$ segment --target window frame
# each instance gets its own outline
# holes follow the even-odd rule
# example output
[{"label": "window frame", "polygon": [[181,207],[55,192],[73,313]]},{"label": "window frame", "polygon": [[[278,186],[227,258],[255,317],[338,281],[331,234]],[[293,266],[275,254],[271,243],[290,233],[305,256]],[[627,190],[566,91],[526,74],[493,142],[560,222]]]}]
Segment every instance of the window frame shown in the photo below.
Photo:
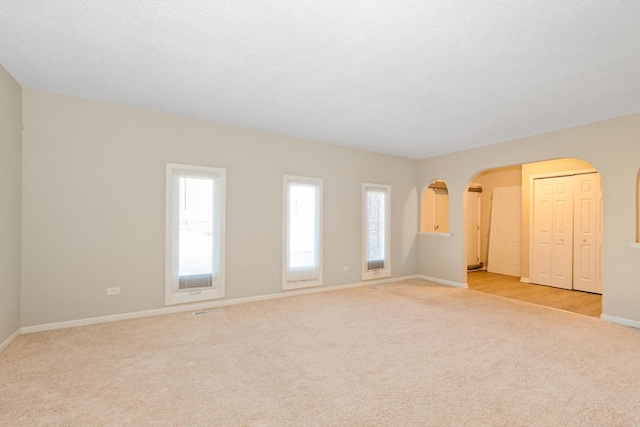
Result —
[{"label": "window frame", "polygon": [[[323,284],[323,178],[283,175],[283,242],[282,265],[282,290],[288,290],[320,286]],[[317,256],[317,274],[312,275],[313,277],[306,279],[295,279],[289,277],[290,270],[288,269],[289,241],[289,183],[299,183],[317,186],[316,226],[317,230],[316,234],[317,240],[316,244]]]},{"label": "window frame", "polygon": [[[362,280],[369,280],[391,277],[391,205],[392,190],[391,185],[370,183],[363,183],[362,186],[362,274]],[[385,251],[384,268],[368,270],[368,260],[367,207],[367,193],[369,189],[374,189],[383,190],[386,192],[385,203]]]},{"label": "window frame", "polygon": [[[166,220],[165,243],[165,305],[171,305],[223,298],[225,294],[225,237],[226,205],[226,169],[202,166],[166,163]],[[177,222],[173,208],[175,198],[180,196],[174,192],[173,182],[176,171],[183,171],[192,172],[204,175],[210,175],[213,179],[217,179],[218,198],[217,202],[218,208],[216,225],[218,240],[214,245],[218,248],[218,253],[214,255],[214,259],[217,263],[217,270],[216,284],[209,289],[204,287],[187,289],[177,289],[177,285],[180,279],[175,267],[174,259],[179,248],[179,241],[175,240],[176,231],[174,227]]]}]

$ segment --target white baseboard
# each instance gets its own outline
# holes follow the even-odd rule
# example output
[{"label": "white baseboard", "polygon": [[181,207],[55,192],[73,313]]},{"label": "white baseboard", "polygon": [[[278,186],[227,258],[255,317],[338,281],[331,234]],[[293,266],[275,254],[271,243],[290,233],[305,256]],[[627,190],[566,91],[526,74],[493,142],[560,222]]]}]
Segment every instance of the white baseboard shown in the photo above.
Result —
[{"label": "white baseboard", "polygon": [[520,282],[525,283],[530,283],[530,279],[529,278],[521,277],[520,280]]},{"label": "white baseboard", "polygon": [[192,311],[199,311],[214,308],[240,304],[309,294],[387,283],[416,278],[416,274],[402,277],[389,278],[355,283],[351,284],[321,287],[307,289],[286,291],[279,293],[232,299],[191,304],[187,304],[143,311],[133,312],[89,318],[22,327],[20,332],[24,334],[30,333],[97,324],[117,321],[138,318]]},{"label": "white baseboard", "polygon": [[6,349],[21,333],[21,329],[19,329],[16,331],[3,342],[0,345],[0,353]]},{"label": "white baseboard", "polygon": [[618,317],[604,314],[601,314],[600,318],[602,320],[621,325],[640,329],[640,321],[623,318]]},{"label": "white baseboard", "polygon": [[468,288],[468,284],[466,283],[456,282],[444,279],[429,276],[421,275],[416,275],[416,277],[422,279],[444,285],[460,288]]}]

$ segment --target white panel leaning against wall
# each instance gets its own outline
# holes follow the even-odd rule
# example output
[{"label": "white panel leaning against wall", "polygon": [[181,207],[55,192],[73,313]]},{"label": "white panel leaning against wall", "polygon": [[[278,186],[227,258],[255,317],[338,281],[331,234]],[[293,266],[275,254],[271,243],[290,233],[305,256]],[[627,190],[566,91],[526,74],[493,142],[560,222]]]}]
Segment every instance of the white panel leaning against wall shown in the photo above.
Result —
[{"label": "white panel leaning against wall", "polygon": [[224,260],[225,256],[225,206],[226,170],[218,168],[173,164],[167,164],[166,173],[166,196],[165,305],[175,304],[221,298],[225,296]]},{"label": "white panel leaning against wall", "polygon": [[322,285],[322,222],[323,180],[319,178],[301,177],[284,175],[284,204],[283,209],[284,213],[283,222],[284,227],[283,246],[283,279],[282,286],[283,290],[295,289]]},{"label": "white panel leaning against wall", "polygon": [[387,185],[364,183],[362,192],[363,202],[363,241],[362,280],[391,277],[390,245],[390,230],[391,226],[390,217],[391,195],[391,186]]}]

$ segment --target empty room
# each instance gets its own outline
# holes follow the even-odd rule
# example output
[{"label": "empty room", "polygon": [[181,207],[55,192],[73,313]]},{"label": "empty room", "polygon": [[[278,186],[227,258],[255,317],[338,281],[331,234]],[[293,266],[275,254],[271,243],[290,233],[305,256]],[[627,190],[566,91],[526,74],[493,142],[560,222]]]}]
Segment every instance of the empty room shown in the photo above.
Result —
[{"label": "empty room", "polygon": [[497,425],[640,426],[640,143],[640,2],[373,1],[365,2],[78,1],[0,0],[0,426],[460,426]]}]

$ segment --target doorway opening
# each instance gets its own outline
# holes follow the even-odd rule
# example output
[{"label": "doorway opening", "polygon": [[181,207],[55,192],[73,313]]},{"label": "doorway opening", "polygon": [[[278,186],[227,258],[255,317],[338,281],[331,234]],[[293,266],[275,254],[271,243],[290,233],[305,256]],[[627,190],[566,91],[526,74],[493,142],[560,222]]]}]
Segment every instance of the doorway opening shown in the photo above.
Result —
[{"label": "doorway opening", "polygon": [[[559,159],[485,170],[475,175],[469,182],[469,188],[481,188],[477,209],[468,192],[465,196],[465,255],[469,288],[551,307],[597,316],[601,313],[602,277],[601,273],[602,233],[602,194],[600,176],[592,165],[577,159]],[[469,262],[479,245],[477,268]],[[474,221],[481,232],[472,230]]]}]

